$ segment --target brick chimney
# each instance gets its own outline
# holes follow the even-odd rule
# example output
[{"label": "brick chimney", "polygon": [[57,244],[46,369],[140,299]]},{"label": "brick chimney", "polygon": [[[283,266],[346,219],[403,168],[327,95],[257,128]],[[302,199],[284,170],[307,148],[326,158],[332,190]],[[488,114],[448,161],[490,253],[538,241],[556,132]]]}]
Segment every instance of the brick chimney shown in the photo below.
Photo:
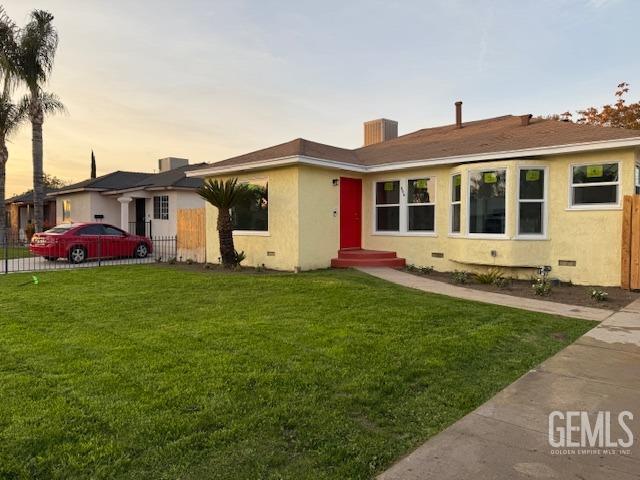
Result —
[{"label": "brick chimney", "polygon": [[399,122],[383,118],[375,120],[364,122],[364,146],[366,146],[397,138],[398,134],[398,123]]}]

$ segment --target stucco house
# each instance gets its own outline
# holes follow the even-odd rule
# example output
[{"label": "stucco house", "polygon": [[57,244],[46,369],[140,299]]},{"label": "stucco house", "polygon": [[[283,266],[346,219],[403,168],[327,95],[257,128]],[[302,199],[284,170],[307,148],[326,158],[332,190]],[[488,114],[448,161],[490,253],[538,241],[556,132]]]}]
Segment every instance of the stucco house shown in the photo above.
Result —
[{"label": "stucco house", "polygon": [[[7,219],[7,224],[9,228],[9,235],[14,239],[23,241],[27,239],[27,226],[34,223],[34,207],[33,190],[5,200]],[[45,226],[53,226],[56,221],[56,200],[50,197],[45,197],[43,214]],[[45,188],[45,195],[52,193],[55,189]]]},{"label": "stucco house", "polygon": [[113,224],[131,233],[152,236],[175,236],[177,232],[177,210],[182,209],[203,208],[204,203],[197,193],[197,189],[202,185],[203,181],[199,178],[187,177],[185,173],[192,169],[201,167],[205,164],[189,165],[188,160],[174,157],[159,159],[159,173],[151,173],[118,171],[67,186],[47,195],[56,199],[56,223],[73,222],[92,222],[96,221]]},{"label": "stucco house", "polygon": [[[551,266],[551,276],[578,284],[620,285],[622,197],[639,191],[640,131],[581,125],[568,122],[510,115],[463,123],[461,102],[456,103],[455,123],[397,136],[397,122],[382,119],[364,123],[364,146],[351,150],[300,139],[221,161],[187,172],[187,176],[221,178],[238,177],[240,181],[263,186],[268,201],[236,216],[235,247],[247,255],[246,263],[287,270],[305,270],[332,266],[377,265],[400,266],[405,262],[444,271],[462,270],[475,271],[497,266],[510,275],[528,278],[540,266]],[[208,258],[217,257],[216,209],[207,205]]]}]

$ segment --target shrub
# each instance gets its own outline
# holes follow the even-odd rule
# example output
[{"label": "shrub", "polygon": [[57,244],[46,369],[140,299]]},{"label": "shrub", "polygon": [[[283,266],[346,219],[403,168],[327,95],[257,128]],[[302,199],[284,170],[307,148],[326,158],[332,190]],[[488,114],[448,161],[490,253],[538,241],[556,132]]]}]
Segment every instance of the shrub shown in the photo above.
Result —
[{"label": "shrub", "polygon": [[532,286],[536,295],[541,296],[546,296],[551,293],[552,287],[551,282],[544,276],[537,276]]},{"label": "shrub", "polygon": [[494,281],[494,285],[499,288],[502,289],[507,288],[509,287],[511,282],[510,279],[503,277],[499,277]]},{"label": "shrub", "polygon": [[416,272],[420,270],[416,265],[412,264],[408,264],[406,267],[406,270],[410,272]]},{"label": "shrub", "polygon": [[241,263],[246,259],[246,255],[244,251],[239,252],[235,251],[234,256],[234,260],[235,266],[240,266]]},{"label": "shrub", "polygon": [[480,273],[476,273],[475,276],[476,281],[481,284],[497,284],[498,281],[504,278],[503,272],[499,269],[495,268],[492,268],[487,271]]},{"label": "shrub", "polygon": [[186,264],[188,265],[192,265],[194,262],[194,260],[190,258],[187,258],[186,260]]},{"label": "shrub", "polygon": [[599,302],[606,301],[608,298],[608,293],[605,291],[601,289],[594,289],[589,292],[591,299],[596,300],[594,301]]},{"label": "shrub", "polygon": [[434,272],[434,268],[435,267],[431,266],[420,267],[420,272],[424,274],[429,275]]},{"label": "shrub", "polygon": [[468,272],[455,270],[455,271],[451,273],[451,282],[455,284],[465,284],[469,283],[470,277]]}]

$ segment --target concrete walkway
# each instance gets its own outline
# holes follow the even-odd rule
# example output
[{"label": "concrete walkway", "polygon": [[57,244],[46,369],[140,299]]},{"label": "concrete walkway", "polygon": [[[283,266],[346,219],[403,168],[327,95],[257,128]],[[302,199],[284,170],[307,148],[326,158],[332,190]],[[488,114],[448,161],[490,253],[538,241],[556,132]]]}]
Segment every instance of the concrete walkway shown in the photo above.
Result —
[{"label": "concrete walkway", "polygon": [[[523,376],[477,409],[434,437],[379,476],[378,480],[443,480],[558,479],[619,480],[640,479],[640,299],[621,311],[612,314],[580,339]],[[635,418],[627,423],[634,436],[633,446],[623,449],[591,449],[587,452],[581,448],[554,448],[549,443],[549,414],[554,411],[587,411],[592,422],[599,411],[611,411],[611,439],[627,438],[616,421],[619,411],[630,411]],[[362,269],[381,278],[403,279],[402,284],[429,291],[429,285],[437,282],[426,279],[427,283],[408,281],[400,271],[398,275]],[[453,287],[460,290],[437,289],[437,293],[457,296],[465,288]],[[540,312],[570,315],[566,310],[555,311],[544,308]],[[583,311],[581,318],[597,319]],[[525,309],[522,304],[500,303]],[[474,300],[489,301],[472,297],[465,297]],[[538,310],[533,304],[529,309]]]},{"label": "concrete walkway", "polygon": [[452,285],[447,283],[418,276],[390,268],[366,267],[357,267],[360,271],[397,284],[427,292],[440,294],[463,299],[505,306],[544,313],[596,321],[602,321],[611,316],[614,312],[610,310],[571,305],[535,299],[531,299],[509,295],[484,291]]}]

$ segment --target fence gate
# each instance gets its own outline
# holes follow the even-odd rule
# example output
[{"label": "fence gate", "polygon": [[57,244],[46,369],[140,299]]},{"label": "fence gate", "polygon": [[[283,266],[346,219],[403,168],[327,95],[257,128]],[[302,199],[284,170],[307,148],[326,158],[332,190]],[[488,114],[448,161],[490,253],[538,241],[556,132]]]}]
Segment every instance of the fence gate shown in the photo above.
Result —
[{"label": "fence gate", "polygon": [[196,208],[194,209],[179,209],[177,216],[177,248],[178,260],[185,261],[190,260],[201,263],[206,262],[206,241],[205,218],[205,208]]},{"label": "fence gate", "polygon": [[636,290],[640,289],[640,195],[626,195],[623,201],[623,211],[621,261],[621,286],[625,289]]}]

